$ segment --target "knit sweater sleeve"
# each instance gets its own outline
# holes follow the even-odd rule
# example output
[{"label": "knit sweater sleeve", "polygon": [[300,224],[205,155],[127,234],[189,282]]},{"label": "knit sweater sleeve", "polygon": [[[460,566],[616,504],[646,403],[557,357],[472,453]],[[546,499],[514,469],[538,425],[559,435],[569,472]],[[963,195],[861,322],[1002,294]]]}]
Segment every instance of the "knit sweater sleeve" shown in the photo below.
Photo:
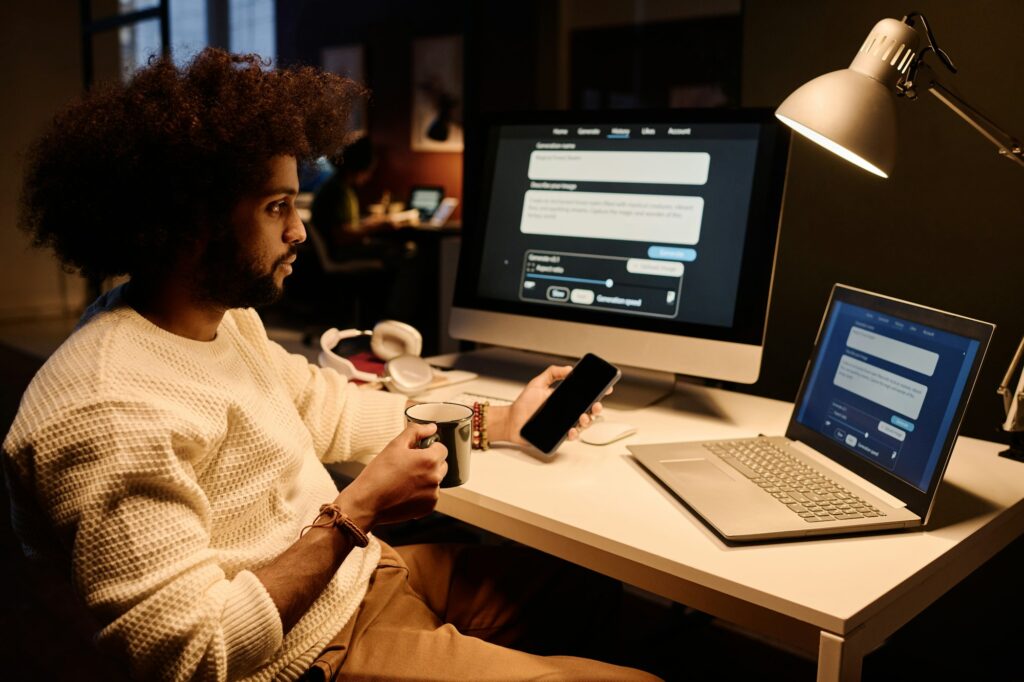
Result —
[{"label": "knit sweater sleeve", "polygon": [[266,661],[282,645],[283,629],[276,607],[257,576],[245,569],[228,576],[216,560],[211,541],[212,515],[209,501],[197,482],[192,463],[205,449],[190,426],[179,417],[150,404],[123,399],[96,399],[59,409],[29,431],[10,433],[5,448],[25,486],[36,491],[37,499],[70,556],[74,585],[103,627],[96,638],[100,647],[128,660],[133,676],[142,679],[190,679],[224,680],[244,675]]},{"label": "knit sweater sleeve", "polygon": [[385,445],[399,434],[405,425],[404,411],[407,400],[404,396],[382,391],[360,389],[336,371],[311,364],[304,357],[289,353],[278,344],[266,339],[265,342],[302,419],[311,434],[316,454],[324,462],[355,460],[365,461],[382,450]]}]

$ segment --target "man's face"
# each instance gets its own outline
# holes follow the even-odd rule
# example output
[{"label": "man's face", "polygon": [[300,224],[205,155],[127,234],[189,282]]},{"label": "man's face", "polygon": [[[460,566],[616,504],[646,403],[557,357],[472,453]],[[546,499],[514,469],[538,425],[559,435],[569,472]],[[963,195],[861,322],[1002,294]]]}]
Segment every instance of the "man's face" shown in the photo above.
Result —
[{"label": "man's face", "polygon": [[284,278],[291,273],[297,245],[305,240],[306,235],[304,225],[297,215],[294,203],[299,187],[296,158],[289,156],[276,156],[267,163],[271,175],[265,185],[240,200],[231,211],[229,228],[210,240],[203,255],[197,284],[201,298],[229,308],[257,307],[275,302],[282,296]]}]

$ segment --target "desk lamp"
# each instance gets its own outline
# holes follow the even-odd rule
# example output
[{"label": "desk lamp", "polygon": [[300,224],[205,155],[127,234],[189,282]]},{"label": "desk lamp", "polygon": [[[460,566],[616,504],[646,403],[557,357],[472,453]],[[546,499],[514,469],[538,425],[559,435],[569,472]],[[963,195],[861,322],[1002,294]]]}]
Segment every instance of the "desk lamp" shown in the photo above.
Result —
[{"label": "desk lamp", "polygon": [[[939,47],[925,17],[914,11],[900,20],[885,18],[875,25],[848,68],[823,75],[808,82],[789,95],[776,110],[776,117],[795,131],[863,169],[883,178],[888,178],[895,164],[896,144],[896,98],[916,99],[919,84],[996,146],[1000,155],[1024,167],[1024,151],[1020,142],[935,79],[933,72],[922,60],[931,51],[952,74],[957,71],[949,56]],[[1024,351],[1023,340],[998,391],[1003,397],[1007,417],[1002,428],[1011,434],[1012,446],[1002,455],[1024,461],[1024,374],[1012,394],[1008,386]],[[923,38],[928,45],[919,49]]]},{"label": "desk lamp", "polygon": [[1010,448],[999,454],[1020,461],[1024,461],[1024,371],[1022,371],[1015,390],[1011,390],[1009,386],[1016,370],[1024,354],[1024,339],[1022,339],[1000,386],[997,392],[1002,396],[1006,415],[1006,419],[1002,426],[1003,430],[1011,434],[1011,441]]},{"label": "desk lamp", "polygon": [[[1020,142],[936,80],[922,58],[932,51],[950,72],[956,73],[956,68],[947,54],[939,48],[924,16],[914,11],[901,20],[885,18],[876,24],[848,68],[823,75],[803,85],[786,98],[776,111],[776,116],[798,133],[873,174],[887,179],[894,165],[896,149],[896,97],[916,98],[919,79],[923,82],[925,89],[952,110],[998,148],[999,154],[1024,166],[1024,151]],[[927,46],[919,50],[922,35],[914,25],[918,20],[924,30]]]}]

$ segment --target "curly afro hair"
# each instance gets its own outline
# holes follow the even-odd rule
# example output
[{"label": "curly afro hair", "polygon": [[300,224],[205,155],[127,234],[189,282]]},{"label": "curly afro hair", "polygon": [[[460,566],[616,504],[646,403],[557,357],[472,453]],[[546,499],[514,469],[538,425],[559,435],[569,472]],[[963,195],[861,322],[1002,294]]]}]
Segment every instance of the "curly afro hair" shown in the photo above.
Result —
[{"label": "curly afro hair", "polygon": [[247,192],[261,186],[268,179],[268,160],[277,155],[290,155],[302,160],[335,155],[343,148],[349,111],[355,99],[367,93],[351,80],[309,67],[269,70],[257,55],[232,55],[217,49],[206,49],[180,70],[169,58],[155,59],[126,85],[98,87],[57,115],[28,153],[19,225],[31,234],[35,246],[51,247],[66,268],[92,278],[162,271],[209,233],[224,228],[231,207]]}]

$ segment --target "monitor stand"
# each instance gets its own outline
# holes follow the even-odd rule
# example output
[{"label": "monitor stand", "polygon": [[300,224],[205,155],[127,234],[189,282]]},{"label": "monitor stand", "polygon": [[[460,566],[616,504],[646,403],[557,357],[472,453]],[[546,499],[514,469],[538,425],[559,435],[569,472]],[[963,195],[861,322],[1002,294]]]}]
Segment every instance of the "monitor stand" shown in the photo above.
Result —
[{"label": "monitor stand", "polygon": [[676,375],[673,373],[619,365],[622,375],[613,392],[603,403],[614,408],[624,410],[633,410],[648,407],[660,401],[673,392],[675,388]]},{"label": "monitor stand", "polygon": [[[454,357],[452,368],[474,372],[480,375],[526,383],[549,365],[572,365],[576,359],[494,346],[460,354]],[[676,376],[672,373],[619,365],[623,376],[616,385],[612,394],[601,402],[609,407],[620,410],[634,410],[650,406],[673,392]]]}]

